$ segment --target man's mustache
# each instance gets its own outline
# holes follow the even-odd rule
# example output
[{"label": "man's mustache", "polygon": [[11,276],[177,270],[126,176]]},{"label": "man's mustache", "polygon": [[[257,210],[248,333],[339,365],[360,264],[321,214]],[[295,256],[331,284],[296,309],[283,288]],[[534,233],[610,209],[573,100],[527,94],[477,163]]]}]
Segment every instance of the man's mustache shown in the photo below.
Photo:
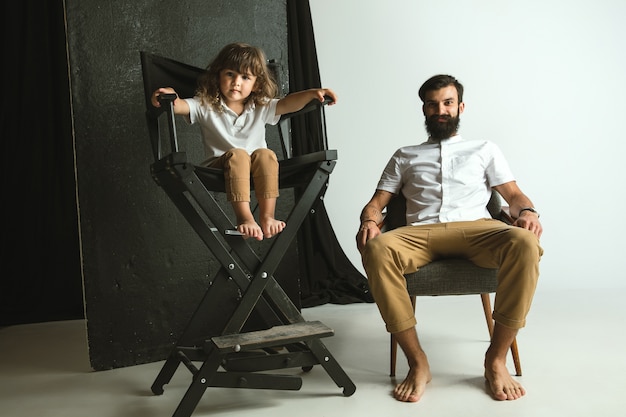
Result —
[{"label": "man's mustache", "polygon": [[441,119],[445,119],[445,121],[448,121],[452,119],[453,118],[449,115],[432,115],[427,119],[432,122],[438,122],[440,118]]}]

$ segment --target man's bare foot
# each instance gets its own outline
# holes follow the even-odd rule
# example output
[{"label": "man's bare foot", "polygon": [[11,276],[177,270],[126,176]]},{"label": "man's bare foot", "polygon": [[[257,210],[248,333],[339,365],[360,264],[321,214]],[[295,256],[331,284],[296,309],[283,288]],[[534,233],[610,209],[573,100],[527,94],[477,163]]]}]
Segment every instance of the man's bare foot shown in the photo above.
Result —
[{"label": "man's bare foot", "polygon": [[427,361],[425,366],[417,366],[411,367],[404,381],[396,386],[393,392],[394,398],[399,401],[410,402],[417,402],[422,398],[427,384],[431,381],[431,373]]},{"label": "man's bare foot", "polygon": [[266,238],[270,238],[283,231],[283,230],[286,225],[284,221],[277,220],[272,217],[269,217],[261,220],[261,227],[263,234]]},{"label": "man's bare foot", "polygon": [[263,239],[263,233],[261,228],[253,219],[251,220],[243,221],[237,226],[237,230],[242,233],[244,238],[254,238],[260,241]]},{"label": "man's bare foot", "polygon": [[495,361],[485,365],[485,377],[488,383],[493,396],[497,400],[503,401],[508,400],[515,400],[520,398],[527,393],[520,383],[514,380],[503,361]]}]

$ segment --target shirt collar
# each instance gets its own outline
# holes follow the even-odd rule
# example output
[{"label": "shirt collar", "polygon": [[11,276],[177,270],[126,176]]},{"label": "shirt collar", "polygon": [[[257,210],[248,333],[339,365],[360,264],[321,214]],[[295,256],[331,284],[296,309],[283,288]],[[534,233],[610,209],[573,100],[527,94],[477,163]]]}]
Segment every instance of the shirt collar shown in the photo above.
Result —
[{"label": "shirt collar", "polygon": [[[255,104],[254,100],[249,100],[245,105],[244,110],[241,115],[243,115],[247,113],[253,112],[255,108]],[[233,115],[236,117],[240,117],[235,112],[226,105],[224,101],[220,97],[220,105],[223,111]]]},{"label": "shirt collar", "polygon": [[450,144],[457,143],[463,140],[461,135],[457,134],[449,138],[438,141],[434,140],[430,137],[428,138],[427,143],[432,144]]}]

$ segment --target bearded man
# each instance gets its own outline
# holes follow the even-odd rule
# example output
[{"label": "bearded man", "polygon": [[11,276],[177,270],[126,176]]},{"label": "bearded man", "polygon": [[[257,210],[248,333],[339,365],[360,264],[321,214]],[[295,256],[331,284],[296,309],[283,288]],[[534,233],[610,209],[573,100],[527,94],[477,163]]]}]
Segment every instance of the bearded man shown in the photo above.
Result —
[{"label": "bearded man", "polygon": [[[431,377],[428,359],[418,340],[415,315],[406,286],[405,274],[412,273],[433,260],[452,257],[465,258],[482,267],[499,269],[494,311],[495,329],[484,359],[485,377],[496,400],[516,400],[527,392],[509,373],[506,366],[506,355],[520,328],[524,327],[539,276],[539,262],[543,252],[539,242],[542,231],[539,215],[532,202],[520,189],[500,149],[491,141],[463,139],[458,133],[460,116],[464,109],[462,84],[451,75],[436,75],[427,80],[419,90],[428,138],[425,143],[399,148],[386,165],[373,196],[361,212],[359,229],[356,238],[371,291],[388,331],[393,334],[408,360],[409,371],[405,379],[394,389],[394,397],[400,401],[416,402],[420,400]],[[406,199],[406,226],[382,233],[378,226],[383,220],[382,212],[392,198],[400,192]],[[515,221],[511,226],[491,218],[486,208],[494,188],[508,204]]]}]

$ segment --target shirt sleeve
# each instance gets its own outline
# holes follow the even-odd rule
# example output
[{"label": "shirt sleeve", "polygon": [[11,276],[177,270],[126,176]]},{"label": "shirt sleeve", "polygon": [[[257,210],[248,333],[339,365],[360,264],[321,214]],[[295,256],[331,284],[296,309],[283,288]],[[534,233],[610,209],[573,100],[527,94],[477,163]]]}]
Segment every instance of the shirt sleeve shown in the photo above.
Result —
[{"label": "shirt sleeve", "polygon": [[491,150],[491,159],[486,169],[486,175],[489,186],[492,187],[516,180],[500,148],[495,143],[490,143]]},{"label": "shirt sleeve", "polygon": [[187,103],[189,107],[189,114],[184,116],[184,118],[189,124],[193,124],[197,122],[199,118],[200,105],[200,101],[198,97],[193,97],[195,98],[190,98],[184,99]]},{"label": "shirt sleeve", "polygon": [[399,151],[398,149],[388,162],[382,173],[377,186],[377,190],[387,191],[395,194],[399,194],[402,184],[402,180]]},{"label": "shirt sleeve", "polygon": [[280,115],[276,115],[276,109],[279,99],[271,99],[265,105],[259,106],[262,110],[263,114],[263,121],[267,124],[276,125],[280,119]]}]

